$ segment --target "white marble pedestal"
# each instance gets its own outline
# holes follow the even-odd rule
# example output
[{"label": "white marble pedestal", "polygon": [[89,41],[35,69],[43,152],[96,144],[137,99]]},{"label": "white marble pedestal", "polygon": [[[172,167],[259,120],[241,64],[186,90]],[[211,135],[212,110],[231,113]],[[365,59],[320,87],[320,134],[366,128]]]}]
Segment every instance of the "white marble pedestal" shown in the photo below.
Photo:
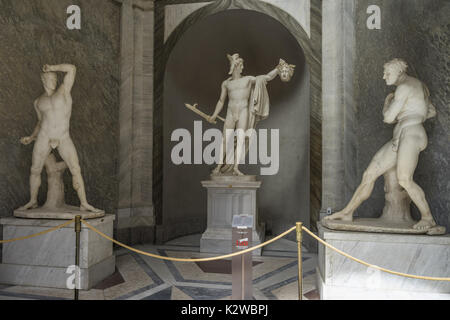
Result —
[{"label": "white marble pedestal", "polygon": [[[32,238],[3,244],[2,259],[0,266],[0,284],[6,284],[58,288],[67,288],[67,280],[73,273],[66,273],[69,266],[74,265],[75,259],[75,237],[74,224],[72,223],[64,228]],[[80,253],[80,270],[81,276],[80,289],[87,290],[91,288],[115,271],[115,259],[112,242],[101,237],[82,224],[80,239],[81,248]],[[11,239],[37,233],[62,224],[64,220],[34,219],[27,219],[10,217],[0,219],[0,223],[3,227],[3,239]],[[105,215],[103,218],[89,219],[88,222],[102,232],[109,236],[113,237],[113,227],[114,215]]]},{"label": "white marble pedestal", "polygon": [[[450,277],[450,235],[438,236],[418,235],[387,234],[341,231],[329,230],[318,223],[320,237],[335,247],[353,256],[369,263],[395,271],[416,275],[440,277]],[[390,274],[364,266],[347,258],[324,246],[319,244],[317,279],[320,296],[322,300],[337,299],[353,299],[357,300],[370,299],[450,299],[450,282],[425,280],[408,278]]]},{"label": "white marble pedestal", "polygon": [[[203,187],[207,188],[207,229],[203,234],[200,241],[200,251],[210,253],[232,253],[232,219],[234,215],[239,215],[244,214],[253,216],[253,222],[252,233],[253,241],[251,246],[258,245],[264,241],[265,225],[259,222],[258,218],[257,197],[257,191],[261,185],[261,182],[256,180],[254,176],[235,177],[231,176],[220,178],[212,178],[215,180],[202,181]],[[253,255],[261,255],[261,248],[253,251]]]}]

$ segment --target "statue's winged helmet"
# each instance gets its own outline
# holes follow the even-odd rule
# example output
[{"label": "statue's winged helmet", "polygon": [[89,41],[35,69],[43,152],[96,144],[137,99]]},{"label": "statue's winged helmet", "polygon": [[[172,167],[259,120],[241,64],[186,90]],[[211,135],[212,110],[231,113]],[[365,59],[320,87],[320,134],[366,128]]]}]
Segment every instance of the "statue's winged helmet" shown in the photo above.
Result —
[{"label": "statue's winged helmet", "polygon": [[235,67],[239,65],[241,63],[243,63],[243,59],[240,57],[238,53],[232,54],[234,55],[227,54],[227,58],[229,59],[230,63],[230,69],[229,74],[231,75],[233,72]]}]

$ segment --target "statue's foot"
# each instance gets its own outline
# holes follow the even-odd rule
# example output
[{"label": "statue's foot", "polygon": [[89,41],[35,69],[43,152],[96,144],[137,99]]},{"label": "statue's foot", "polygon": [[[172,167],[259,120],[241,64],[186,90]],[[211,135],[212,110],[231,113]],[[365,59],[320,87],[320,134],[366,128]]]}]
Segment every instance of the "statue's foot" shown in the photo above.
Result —
[{"label": "statue's foot", "polygon": [[238,176],[242,176],[244,175],[243,173],[239,171],[237,167],[234,167],[233,170],[233,174]]},{"label": "statue's foot", "polygon": [[412,227],[415,229],[418,230],[427,230],[435,226],[436,226],[436,224],[433,218],[429,219],[422,219]]},{"label": "statue's foot", "polygon": [[38,205],[36,201],[31,201],[29,202],[25,205],[17,209],[19,210],[23,210],[34,209],[38,207]]},{"label": "statue's foot", "polygon": [[102,210],[95,208],[87,203],[85,204],[80,205],[80,211],[87,211],[95,213],[99,213],[103,211],[104,210]]},{"label": "statue's foot", "polygon": [[220,174],[220,172],[221,166],[217,166],[211,173],[212,175],[216,175]]},{"label": "statue's foot", "polygon": [[353,221],[353,213],[349,213],[344,211],[341,211],[325,217],[324,216],[323,220],[328,221],[336,220],[349,221]]}]

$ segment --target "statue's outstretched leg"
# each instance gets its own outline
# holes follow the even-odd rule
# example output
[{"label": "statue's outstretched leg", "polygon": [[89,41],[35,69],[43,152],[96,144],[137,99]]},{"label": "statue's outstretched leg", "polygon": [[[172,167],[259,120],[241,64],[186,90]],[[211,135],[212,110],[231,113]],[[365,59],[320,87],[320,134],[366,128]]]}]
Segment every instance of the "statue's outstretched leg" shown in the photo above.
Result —
[{"label": "statue's outstretched leg", "polygon": [[230,148],[231,142],[229,141],[234,141],[233,134],[234,134],[235,122],[233,118],[231,113],[228,113],[225,121],[222,133],[222,142],[219,153],[218,158],[219,162],[215,169],[211,173],[212,175],[216,175],[220,174],[224,166],[230,162],[230,159],[227,159],[227,157],[230,157],[233,153]]},{"label": "statue's outstretched leg", "polygon": [[218,156],[219,161],[218,165],[216,167],[211,173],[213,175],[219,175],[223,166],[224,160],[225,140],[226,139],[223,139],[219,153],[219,158]]},{"label": "statue's outstretched leg", "polygon": [[324,220],[335,220],[352,221],[354,211],[360,206],[362,202],[368,199],[373,190],[374,184],[377,178],[396,165],[397,153],[392,148],[392,142],[390,141],[381,148],[375,155],[363,175],[362,181],[356,190],[352,198],[345,208],[340,211],[329,216],[324,217]]},{"label": "statue's outstretched leg", "polygon": [[238,176],[242,176],[244,175],[238,168],[241,161],[241,158],[243,163],[245,159],[245,136],[247,128],[248,114],[247,107],[246,109],[241,110],[237,124],[236,131],[236,142],[235,157],[233,169],[233,174]]},{"label": "statue's outstretched leg", "polygon": [[414,229],[421,230],[426,230],[437,225],[431,213],[431,211],[425,197],[424,192],[419,185],[413,181],[413,176],[417,165],[420,152],[426,147],[426,137],[423,128],[414,126],[417,128],[412,127],[404,129],[412,132],[414,130],[421,134],[423,129],[423,134],[413,135],[409,134],[404,136],[401,141],[398,153],[398,159],[397,176],[400,184],[407,192],[410,197],[421,213],[421,220],[413,226]]},{"label": "statue's outstretched leg", "polygon": [[73,182],[73,186],[76,191],[80,201],[80,211],[90,211],[95,213],[102,212],[102,210],[97,209],[92,206],[88,203],[86,198],[84,182],[82,178],[81,171],[78,158],[75,147],[71,139],[67,138],[60,142],[58,149],[61,156],[68,166],[70,171],[72,175]]},{"label": "statue's outstretched leg", "polygon": [[19,208],[18,210],[24,210],[36,208],[38,206],[37,199],[39,188],[41,184],[41,173],[44,166],[46,160],[51,151],[51,149],[47,139],[43,139],[41,135],[36,141],[33,150],[32,160],[32,164],[30,178],[30,201],[25,205]]}]

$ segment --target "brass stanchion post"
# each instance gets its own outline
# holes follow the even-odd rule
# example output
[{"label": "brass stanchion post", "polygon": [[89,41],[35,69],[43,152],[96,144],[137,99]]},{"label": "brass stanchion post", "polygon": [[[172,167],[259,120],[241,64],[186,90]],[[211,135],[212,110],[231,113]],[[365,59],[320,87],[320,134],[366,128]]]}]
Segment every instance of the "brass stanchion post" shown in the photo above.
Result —
[{"label": "brass stanchion post", "polygon": [[74,296],[74,300],[78,300],[79,298],[78,286],[80,281],[79,277],[80,277],[79,259],[80,257],[80,242],[81,222],[81,217],[79,214],[75,219],[75,225],[76,241],[75,262],[75,267],[76,265],[75,272],[75,281]]},{"label": "brass stanchion post", "polygon": [[298,245],[298,299],[302,301],[302,222],[297,222],[296,225],[297,247]]}]

